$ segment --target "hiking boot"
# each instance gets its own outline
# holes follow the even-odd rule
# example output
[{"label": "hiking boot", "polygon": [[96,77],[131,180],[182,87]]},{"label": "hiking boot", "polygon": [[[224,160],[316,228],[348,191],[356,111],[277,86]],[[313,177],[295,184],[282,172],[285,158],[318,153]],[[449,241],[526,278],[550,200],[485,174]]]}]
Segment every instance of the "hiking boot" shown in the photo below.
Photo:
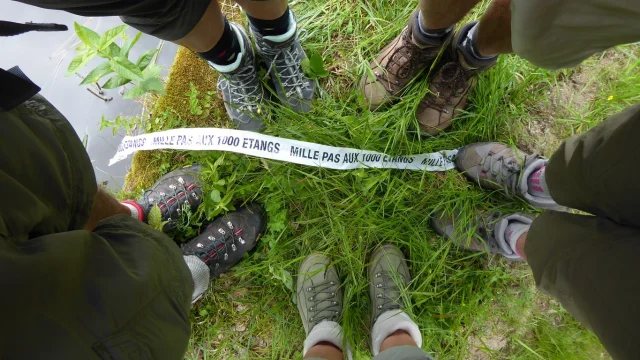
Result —
[{"label": "hiking boot", "polygon": [[534,207],[543,209],[566,210],[566,208],[558,205],[551,197],[534,196],[529,193],[528,180],[530,175],[547,164],[548,160],[537,154],[530,155],[510,146],[496,142],[473,143],[459,149],[456,160],[456,167],[470,179],[483,188],[503,191],[507,197],[517,196],[522,198]]},{"label": "hiking boot", "polygon": [[369,105],[370,110],[374,111],[381,106],[396,99],[410,82],[422,71],[429,68],[437,57],[441,49],[451,41],[452,33],[438,41],[422,36],[419,30],[419,9],[411,15],[408,26],[404,28],[400,35],[387,45],[376,58],[370,64],[370,68],[362,78],[360,86],[362,92]]},{"label": "hiking boot", "polygon": [[225,66],[220,66],[210,63],[219,73],[217,85],[218,90],[222,93],[225,108],[229,117],[239,130],[258,131],[263,130],[265,126],[263,120],[264,115],[263,104],[265,100],[265,93],[257,71],[257,64],[253,48],[250,41],[243,28],[238,24],[234,23],[230,23],[231,27],[242,40],[240,43],[242,57],[239,66],[234,70],[225,73]]},{"label": "hiking boot", "polygon": [[314,96],[315,86],[315,82],[307,77],[301,66],[302,61],[307,58],[306,54],[301,45],[298,37],[296,19],[290,11],[290,28],[285,34],[277,36],[264,36],[257,32],[252,30],[252,34],[254,38],[257,50],[265,61],[268,67],[268,71],[274,84],[276,91],[281,102],[289,105],[295,112],[308,112],[311,108],[311,102]]},{"label": "hiking boot", "polygon": [[506,237],[506,229],[510,222],[519,222],[526,226],[532,225],[533,217],[523,214],[518,213],[502,215],[499,211],[485,213],[480,215],[472,222],[464,223],[458,214],[449,216],[441,212],[434,214],[431,219],[431,226],[439,235],[451,240],[458,246],[467,250],[479,252],[488,252],[494,254],[500,254],[508,259],[516,261],[522,261],[522,258],[513,250]]},{"label": "hiking boot", "polygon": [[338,322],[342,314],[343,308],[343,295],[340,280],[335,266],[330,264],[331,260],[323,255],[315,253],[307,257],[300,266],[297,281],[297,305],[305,330],[307,336],[317,324],[323,321],[329,321]]},{"label": "hiking boot", "polygon": [[266,223],[266,216],[262,207],[256,204],[249,204],[224,215],[218,217],[211,222],[201,234],[182,246],[182,251],[184,256],[195,255],[209,267],[211,279],[219,277],[221,273],[227,272],[242,259],[243,255],[254,248],[265,229]]},{"label": "hiking boot", "polygon": [[469,31],[478,22],[474,22],[466,25],[456,32],[450,47],[440,62],[442,64],[436,72],[430,83],[429,93],[420,103],[416,115],[421,135],[434,136],[450,127],[455,116],[467,106],[468,95],[477,83],[476,75],[487,70],[496,64],[498,56],[484,60],[480,60],[471,55],[468,48],[461,45],[466,38]]},{"label": "hiking boot", "polygon": [[371,323],[373,325],[381,314],[390,310],[404,310],[406,306],[403,297],[403,293],[411,281],[411,276],[404,255],[396,246],[387,244],[380,247],[370,256],[370,263],[367,270],[369,283],[369,293],[372,306]]},{"label": "hiking boot", "polygon": [[202,187],[198,177],[201,169],[201,165],[193,165],[169,172],[162,177],[149,189],[144,191],[142,196],[137,202],[143,210],[143,221],[148,223],[149,214],[152,208],[157,205],[161,213],[161,221],[167,221],[163,228],[164,233],[173,229],[183,212],[189,210],[194,213],[202,202]]}]

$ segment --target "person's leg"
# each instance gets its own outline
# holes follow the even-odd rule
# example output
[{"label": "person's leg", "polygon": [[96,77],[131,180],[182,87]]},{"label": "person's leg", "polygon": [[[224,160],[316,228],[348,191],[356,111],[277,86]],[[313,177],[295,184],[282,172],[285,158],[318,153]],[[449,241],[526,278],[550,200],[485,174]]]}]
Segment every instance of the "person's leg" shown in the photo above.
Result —
[{"label": "person's leg", "polygon": [[437,232],[451,239],[456,245],[469,250],[499,253],[510,259],[527,261],[532,270],[537,285],[540,290],[560,301],[563,307],[597,335],[609,353],[616,359],[634,358],[640,351],[640,346],[636,340],[640,334],[637,325],[640,320],[640,309],[636,306],[640,301],[640,284],[637,280],[638,264],[637,259],[640,254],[640,229],[629,226],[623,226],[603,217],[572,214],[563,212],[547,211],[532,221],[530,217],[517,214],[494,217],[490,214],[480,215],[477,221],[471,224],[457,217],[440,214],[432,220],[432,225]]},{"label": "person's leg", "polygon": [[97,226],[100,221],[109,217],[121,214],[132,215],[132,210],[128,207],[118,201],[101,188],[98,189],[94,197],[93,203],[88,221],[83,229],[91,231]]},{"label": "person's leg", "polygon": [[468,145],[460,149],[456,161],[456,167],[471,180],[484,188],[503,191],[510,195],[521,197],[535,207],[557,210],[566,206],[610,219],[621,225],[628,225],[640,228],[640,220],[636,215],[637,197],[633,195],[640,193],[640,182],[625,180],[635,178],[636,168],[628,164],[635,164],[640,147],[634,134],[640,133],[640,103],[605,120],[593,129],[565,140],[549,160],[522,152],[508,145],[499,143],[477,143]]},{"label": "person's leg", "polygon": [[640,351],[638,323],[640,319],[640,283],[637,278],[640,252],[640,229],[634,227],[622,226],[615,222],[598,216],[587,216],[549,211],[536,218],[531,227],[518,241],[518,247],[524,249],[523,256],[528,261],[539,289],[545,293],[559,300],[563,307],[596,334],[611,356],[616,359],[627,359],[636,358]]},{"label": "person's leg", "polygon": [[591,55],[620,44],[632,43],[640,41],[640,2],[632,0],[592,0],[588,1],[578,0],[513,0],[511,8],[512,14],[512,40],[514,52],[518,55],[538,66],[551,69],[576,66]]},{"label": "person's leg", "polygon": [[458,0],[454,1],[428,0],[420,0],[419,6],[421,13],[420,19],[424,29],[434,30],[441,29],[446,29],[457,23],[464,18],[467,14],[481,0]]},{"label": "person's leg", "polygon": [[636,180],[640,173],[635,165],[640,153],[640,143],[637,139],[637,134],[640,134],[640,104],[636,104],[628,109],[605,120],[599,125],[585,133],[572,137],[564,141],[556,152],[552,155],[546,168],[546,181],[552,198],[559,204],[611,219],[621,225],[629,225],[640,229],[640,218],[637,213],[640,182]]},{"label": "person's leg", "polygon": [[[494,0],[489,7],[479,22],[475,22],[464,25],[458,30],[453,38],[451,46],[445,54],[444,58],[434,70],[434,75],[431,81],[430,91],[420,103],[416,115],[418,122],[419,130],[422,135],[431,136],[436,135],[450,127],[456,115],[466,108],[468,95],[477,82],[476,75],[487,70],[497,63],[497,55],[511,52],[511,34],[510,29],[511,23],[510,0]],[[433,19],[428,19],[426,24],[435,23],[429,26],[441,26],[457,18],[464,9],[455,8],[451,15],[442,16],[443,22],[438,22],[438,13],[446,13],[449,3],[438,1],[433,1],[432,11]],[[472,5],[469,1],[467,6]]]}]

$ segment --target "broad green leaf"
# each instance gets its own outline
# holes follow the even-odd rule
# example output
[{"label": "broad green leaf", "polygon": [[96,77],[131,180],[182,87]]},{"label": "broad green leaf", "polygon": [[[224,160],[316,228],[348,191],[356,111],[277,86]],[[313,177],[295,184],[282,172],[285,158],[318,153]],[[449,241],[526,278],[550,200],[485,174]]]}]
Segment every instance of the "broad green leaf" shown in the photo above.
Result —
[{"label": "broad green leaf", "polygon": [[[100,38],[99,46],[100,50],[107,50],[110,44],[111,44],[129,27],[123,24],[115,27],[106,31]],[[119,55],[119,51],[118,53],[117,55]]]},{"label": "broad green leaf", "polygon": [[119,75],[116,75],[111,78],[103,85],[102,84],[102,88],[107,89],[112,89],[128,84],[131,80],[125,78]]},{"label": "broad green leaf", "polygon": [[117,74],[125,78],[129,79],[133,81],[142,81],[143,79],[142,72],[137,66],[127,59],[119,56],[110,60],[112,67]]},{"label": "broad green leaf", "polygon": [[150,63],[153,57],[158,50],[159,49],[151,49],[146,51],[145,51],[139,58],[136,63],[136,64],[140,70],[144,70]]},{"label": "broad green leaf", "polygon": [[136,85],[124,94],[123,98],[126,99],[131,99],[139,97],[145,94],[147,92],[140,85]]},{"label": "broad green leaf", "polygon": [[89,50],[79,54],[74,57],[69,65],[67,70],[66,77],[74,74],[84,66],[97,54],[97,50]]},{"label": "broad green leaf", "polygon": [[329,75],[329,73],[324,67],[324,63],[322,58],[323,57],[316,53],[312,53],[309,60],[310,60],[310,66],[312,71],[319,77],[325,77]]},{"label": "broad green leaf", "polygon": [[213,190],[210,196],[212,200],[216,203],[222,202],[221,201],[221,194],[219,190]]},{"label": "broad green leaf", "polygon": [[106,51],[109,55],[111,58],[119,56],[121,49],[117,44],[113,43],[111,43]]},{"label": "broad green leaf", "polygon": [[81,85],[91,84],[97,82],[101,78],[113,72],[110,62],[104,62],[92,70],[84,79],[80,84]]},{"label": "broad green leaf", "polygon": [[91,48],[95,49],[99,49],[100,40],[100,36],[94,31],[75,22],[74,25],[76,34],[83,44]]},{"label": "broad green leaf", "polygon": [[158,206],[156,205],[151,208],[148,218],[148,224],[155,229],[161,231],[163,227],[162,216],[161,212]]},{"label": "broad green leaf", "polygon": [[157,65],[151,65],[144,70],[143,73],[144,78],[155,78],[159,77],[162,71],[162,67]]},{"label": "broad green leaf", "polygon": [[156,78],[149,78],[142,80],[139,85],[145,92],[152,91],[153,91],[160,94],[166,94],[163,83],[160,79]]},{"label": "broad green leaf", "polygon": [[129,53],[132,48],[137,42],[141,36],[142,32],[138,32],[133,38],[130,38],[126,40],[122,46],[121,51],[119,55],[128,59]]},{"label": "broad green leaf", "polygon": [[311,67],[309,58],[304,58],[301,62],[301,66],[303,70],[306,74],[311,75],[313,74],[313,71]]}]

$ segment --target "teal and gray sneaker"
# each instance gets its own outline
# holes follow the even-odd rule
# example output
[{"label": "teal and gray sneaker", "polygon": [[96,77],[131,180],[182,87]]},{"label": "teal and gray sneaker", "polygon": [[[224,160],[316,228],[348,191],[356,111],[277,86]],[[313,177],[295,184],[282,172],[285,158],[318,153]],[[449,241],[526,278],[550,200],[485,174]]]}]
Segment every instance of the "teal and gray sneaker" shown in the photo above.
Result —
[{"label": "teal and gray sneaker", "polygon": [[274,84],[278,96],[281,102],[288,105],[297,112],[308,112],[311,108],[311,102],[314,96],[315,86],[314,81],[308,78],[302,67],[302,61],[307,58],[306,54],[300,43],[297,32],[297,26],[295,18],[290,11],[290,28],[285,34],[278,36],[264,36],[256,31],[252,31],[257,50],[265,61],[268,67],[268,71]]},{"label": "teal and gray sneaker", "polygon": [[371,255],[370,262],[367,270],[369,283],[369,293],[372,307],[371,320],[372,327],[380,315],[389,310],[404,310],[406,307],[404,293],[411,280],[411,276],[403,253],[395,246],[387,244],[380,247]]},{"label": "teal and gray sneaker", "polygon": [[307,336],[312,329],[322,321],[331,321],[338,322],[342,316],[343,308],[343,295],[339,276],[335,266],[330,264],[330,259],[320,254],[312,254],[306,258],[300,266],[297,281],[297,305]]},{"label": "teal and gray sneaker", "polygon": [[513,222],[518,222],[527,226],[531,225],[534,217],[524,214],[516,213],[504,215],[498,211],[484,213],[478,216],[471,222],[464,222],[459,215],[448,215],[443,212],[438,212],[431,217],[431,227],[440,235],[451,240],[455,244],[460,247],[467,250],[479,252],[487,252],[493,254],[500,254],[508,259],[516,261],[522,261],[522,258],[513,250],[506,237],[506,230],[508,225]]},{"label": "teal and gray sneaker", "polygon": [[263,85],[258,74],[256,57],[251,43],[247,35],[240,24],[230,23],[231,28],[243,40],[240,42],[242,58],[238,59],[240,63],[235,70],[229,71],[225,71],[224,66],[220,66],[210,63],[219,73],[217,88],[222,94],[226,110],[229,117],[238,129],[250,131],[262,131],[265,126],[263,119],[265,115],[264,111],[265,93]]}]

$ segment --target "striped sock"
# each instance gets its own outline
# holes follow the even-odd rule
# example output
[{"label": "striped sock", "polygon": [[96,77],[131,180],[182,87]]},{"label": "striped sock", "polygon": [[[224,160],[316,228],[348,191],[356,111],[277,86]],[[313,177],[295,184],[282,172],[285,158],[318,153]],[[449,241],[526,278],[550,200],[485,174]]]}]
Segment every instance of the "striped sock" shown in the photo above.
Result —
[{"label": "striped sock", "polygon": [[547,185],[546,180],[545,172],[546,166],[544,166],[539,169],[531,174],[527,180],[528,188],[528,193],[533,196],[547,198],[551,198],[551,196]]}]

